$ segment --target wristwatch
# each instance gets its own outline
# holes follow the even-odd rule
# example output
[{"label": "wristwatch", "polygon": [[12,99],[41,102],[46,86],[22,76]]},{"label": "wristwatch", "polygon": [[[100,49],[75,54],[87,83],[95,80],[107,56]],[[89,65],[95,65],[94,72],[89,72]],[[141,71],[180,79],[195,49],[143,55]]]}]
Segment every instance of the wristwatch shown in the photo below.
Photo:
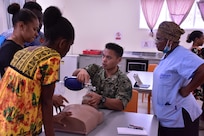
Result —
[{"label": "wristwatch", "polygon": [[101,101],[100,99],[100,104],[103,105],[106,101],[106,97],[102,96]]}]

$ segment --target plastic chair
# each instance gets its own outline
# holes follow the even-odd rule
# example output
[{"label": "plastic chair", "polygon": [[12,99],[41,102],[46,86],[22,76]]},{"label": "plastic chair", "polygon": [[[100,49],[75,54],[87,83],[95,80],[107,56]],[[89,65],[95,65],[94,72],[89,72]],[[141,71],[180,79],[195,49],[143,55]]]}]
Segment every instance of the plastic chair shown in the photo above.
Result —
[{"label": "plastic chair", "polygon": [[[147,71],[149,72],[153,72],[157,65],[158,64],[148,64],[148,68]],[[142,102],[144,102],[144,97],[146,97],[146,94],[144,93],[142,93]]]},{"label": "plastic chair", "polygon": [[127,105],[124,110],[126,112],[137,112],[138,106],[138,91],[136,90],[132,90],[132,97],[128,104]]},{"label": "plastic chair", "polygon": [[158,64],[148,64],[148,68],[147,71],[149,72],[153,72],[156,67]]},{"label": "plastic chair", "polygon": [[[148,68],[147,71],[149,72],[153,72],[156,67],[158,64],[148,64]],[[149,93],[148,96],[148,105],[147,109],[148,107],[147,111],[149,115],[150,114],[150,110],[151,106],[150,107],[151,101],[150,103],[151,99],[151,93]],[[142,102],[144,101],[144,97],[147,95],[144,93],[142,93]]]}]

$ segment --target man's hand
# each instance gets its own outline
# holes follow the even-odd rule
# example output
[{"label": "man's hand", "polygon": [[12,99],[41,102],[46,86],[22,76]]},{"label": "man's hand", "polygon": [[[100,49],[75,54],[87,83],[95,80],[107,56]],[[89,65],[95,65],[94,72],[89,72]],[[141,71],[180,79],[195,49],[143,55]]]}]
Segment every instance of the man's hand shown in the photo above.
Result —
[{"label": "man's hand", "polygon": [[89,83],[90,76],[89,76],[88,72],[84,69],[80,69],[77,75],[77,78],[80,82],[85,83]]},{"label": "man's hand", "polygon": [[98,108],[99,102],[100,104],[101,97],[102,96],[94,92],[91,92],[87,94],[83,97],[82,104],[87,104],[96,108]]},{"label": "man's hand", "polygon": [[53,99],[52,97],[53,101],[53,106],[58,107],[63,106],[64,107],[65,106],[64,103],[65,102],[69,103],[68,102],[68,100],[64,97],[61,95],[53,95]]}]

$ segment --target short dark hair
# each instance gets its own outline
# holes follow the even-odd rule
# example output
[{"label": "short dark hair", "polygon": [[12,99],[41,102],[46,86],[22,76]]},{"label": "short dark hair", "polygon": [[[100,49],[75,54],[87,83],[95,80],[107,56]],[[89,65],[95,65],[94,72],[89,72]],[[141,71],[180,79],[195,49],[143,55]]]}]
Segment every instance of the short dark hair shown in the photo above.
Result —
[{"label": "short dark hair", "polygon": [[109,49],[115,51],[115,52],[117,56],[118,57],[122,57],[123,53],[123,48],[119,45],[115,43],[107,43],[105,47],[107,49]]},{"label": "short dark hair", "polygon": [[192,32],[187,36],[187,38],[186,42],[190,43],[191,42],[195,40],[197,38],[199,38],[203,36],[203,32],[198,30],[196,30]]},{"label": "short dark hair", "polygon": [[30,2],[26,2],[23,7],[24,8],[31,10],[31,11],[34,10],[34,9],[42,12],[42,8],[37,2],[29,1]]},{"label": "short dark hair", "polygon": [[40,24],[39,25],[39,32],[42,26],[42,19],[43,17],[42,8],[37,2],[29,1],[24,4],[23,9],[28,9],[32,11],[38,18]]}]

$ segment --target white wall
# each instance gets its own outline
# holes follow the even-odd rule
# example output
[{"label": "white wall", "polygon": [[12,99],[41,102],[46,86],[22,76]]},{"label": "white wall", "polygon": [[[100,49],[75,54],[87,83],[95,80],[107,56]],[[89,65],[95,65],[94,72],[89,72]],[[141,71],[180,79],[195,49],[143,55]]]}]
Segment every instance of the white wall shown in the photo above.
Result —
[{"label": "white wall", "polygon": [[[108,42],[116,42],[120,44],[124,47],[125,51],[138,51],[153,52],[157,52],[156,47],[147,48],[143,48],[141,45],[145,40],[152,41],[155,39],[149,36],[149,30],[139,29],[139,10],[140,0],[36,0],[43,8],[43,10],[52,5],[59,7],[62,12],[64,17],[68,18],[72,23],[75,28],[76,33],[76,37],[75,42],[69,54],[75,54],[82,53],[83,50],[88,49],[104,49],[104,45]],[[187,35],[193,30],[186,30],[186,33],[182,36],[181,40],[181,44],[187,48],[189,48],[191,44],[185,43]],[[115,40],[115,36],[116,32],[120,32],[122,34],[122,38],[119,42]]]},{"label": "white wall", "polygon": [[5,9],[3,5],[4,5],[3,0],[0,0],[0,34],[8,29],[7,27],[6,18],[6,14],[7,10],[6,12]]}]

